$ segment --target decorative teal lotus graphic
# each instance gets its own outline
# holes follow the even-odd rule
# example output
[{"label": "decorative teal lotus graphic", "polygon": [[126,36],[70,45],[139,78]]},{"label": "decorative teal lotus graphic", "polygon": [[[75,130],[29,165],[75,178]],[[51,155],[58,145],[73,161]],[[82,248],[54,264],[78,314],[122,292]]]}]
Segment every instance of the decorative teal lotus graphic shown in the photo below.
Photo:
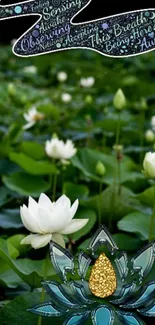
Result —
[{"label": "decorative teal lotus graphic", "polygon": [[145,324],[140,316],[155,317],[155,281],[149,282],[147,279],[155,261],[155,243],[153,242],[145,247],[133,258],[128,258],[125,252],[120,251],[113,239],[105,227],[101,227],[96,233],[92,239],[88,249],[88,255],[81,251],[77,257],[73,257],[70,253],[53,242],[50,243],[50,252],[51,260],[55,269],[61,280],[60,282],[50,281],[43,281],[43,286],[51,298],[51,302],[45,302],[39,305],[33,306],[29,311],[43,316],[54,317],[62,317],[63,321],[63,325],[78,325],[82,324],[88,320],[94,325],[110,325],[114,324],[141,325]]}]

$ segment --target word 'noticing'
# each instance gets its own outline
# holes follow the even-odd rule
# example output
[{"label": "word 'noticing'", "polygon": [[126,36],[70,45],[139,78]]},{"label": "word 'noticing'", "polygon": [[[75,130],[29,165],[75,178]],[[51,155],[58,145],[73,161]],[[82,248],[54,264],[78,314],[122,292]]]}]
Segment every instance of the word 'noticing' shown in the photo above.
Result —
[{"label": "word 'noticing'", "polygon": [[73,21],[74,17],[86,7],[91,2],[87,0],[32,0],[10,5],[0,6],[0,20],[24,16],[34,15],[38,18],[35,24],[14,43],[13,50],[14,54],[25,57],[70,49],[85,48],[93,50],[107,56],[118,57],[123,57],[141,54],[153,50],[155,47],[155,9],[150,9],[134,11],[107,17],[87,22],[79,23],[74,23]]}]

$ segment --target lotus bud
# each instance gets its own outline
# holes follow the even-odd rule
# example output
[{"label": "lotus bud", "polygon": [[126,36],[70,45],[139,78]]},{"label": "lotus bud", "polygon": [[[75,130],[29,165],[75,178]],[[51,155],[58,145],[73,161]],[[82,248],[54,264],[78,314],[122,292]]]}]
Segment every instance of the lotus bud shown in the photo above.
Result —
[{"label": "lotus bud", "polygon": [[126,106],[126,99],[124,94],[122,90],[123,89],[118,89],[118,90],[115,95],[113,100],[113,104],[115,108],[116,109],[120,111]]},{"label": "lotus bud", "polygon": [[149,152],[147,153],[146,153],[143,163],[143,168],[144,168],[143,172],[146,177],[151,179],[155,179],[155,153]]},{"label": "lotus bud", "polygon": [[154,132],[151,130],[147,130],[145,134],[145,138],[148,143],[150,143],[154,142],[155,138]]},{"label": "lotus bud", "polygon": [[98,163],[96,165],[96,173],[100,176],[104,176],[104,175],[106,171],[104,164],[100,161],[98,161]]},{"label": "lotus bud", "polygon": [[57,76],[57,80],[60,82],[65,82],[67,80],[68,76],[66,72],[62,71],[58,72]]},{"label": "lotus bud", "polygon": [[93,99],[91,95],[87,95],[85,98],[85,103],[87,104],[91,104],[93,101]]},{"label": "lotus bud", "polygon": [[13,83],[9,83],[8,86],[8,92],[10,96],[14,96],[16,93],[16,89]]},{"label": "lotus bud", "polygon": [[148,109],[148,105],[146,99],[143,97],[142,96],[140,103],[140,109],[145,111],[146,110]]}]

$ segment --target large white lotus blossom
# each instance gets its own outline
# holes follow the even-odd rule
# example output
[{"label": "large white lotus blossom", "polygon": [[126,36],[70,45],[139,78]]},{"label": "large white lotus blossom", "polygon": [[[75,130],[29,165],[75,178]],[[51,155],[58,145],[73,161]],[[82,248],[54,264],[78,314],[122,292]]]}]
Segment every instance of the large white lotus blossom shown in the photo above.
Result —
[{"label": "large white lotus blossom", "polygon": [[91,76],[92,77],[85,78],[81,78],[80,83],[81,86],[85,88],[89,88],[93,86],[95,82],[95,78]]},{"label": "large white lotus blossom", "polygon": [[32,234],[29,235],[22,240],[20,244],[30,244],[33,248],[38,249],[47,245],[51,240],[59,244],[60,246],[65,247],[65,243],[62,235],[68,235],[73,233],[79,230],[84,227],[87,223],[89,219],[73,219],[78,207],[78,200],[75,201],[72,206],[70,200],[67,196],[63,195],[55,202],[51,202],[51,201],[46,195],[42,193],[39,198],[38,204],[32,197],[29,197],[29,201],[28,206],[24,205],[20,208],[20,212],[22,221],[24,225]]},{"label": "large white lotus blossom", "polygon": [[55,159],[66,160],[70,159],[71,157],[75,155],[77,150],[74,146],[73,142],[70,140],[68,139],[65,144],[65,142],[55,137],[54,136],[51,140],[47,140],[45,146],[45,151],[48,156]]},{"label": "large white lotus blossom", "polygon": [[65,82],[67,80],[68,76],[66,72],[62,71],[58,72],[57,76],[57,80],[60,82]]},{"label": "large white lotus blossom", "polygon": [[71,102],[72,98],[72,96],[68,93],[62,93],[61,98],[64,103],[68,103]]},{"label": "large white lotus blossom", "polygon": [[151,179],[154,179],[155,177],[155,153],[147,152],[149,153],[146,153],[144,160],[143,165],[145,176]]},{"label": "large white lotus blossom", "polygon": [[41,113],[37,111],[36,107],[35,106],[33,107],[32,108],[28,110],[28,112],[23,114],[23,115],[25,119],[28,123],[25,125],[23,127],[24,130],[31,128],[36,122],[42,120],[44,118],[44,114]]}]

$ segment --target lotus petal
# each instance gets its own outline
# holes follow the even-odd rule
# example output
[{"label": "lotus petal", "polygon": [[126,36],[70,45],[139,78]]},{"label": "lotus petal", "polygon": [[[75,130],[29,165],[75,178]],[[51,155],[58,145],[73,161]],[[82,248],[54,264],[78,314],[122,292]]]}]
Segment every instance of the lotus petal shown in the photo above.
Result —
[{"label": "lotus petal", "polygon": [[84,314],[77,315],[73,315],[70,319],[63,323],[63,325],[79,325],[84,323],[87,319],[89,314],[88,313],[84,313]]},{"label": "lotus petal", "polygon": [[38,305],[31,307],[33,308],[31,308],[27,310],[35,314],[37,314],[42,316],[46,316],[50,317],[57,316],[55,317],[61,316],[69,310],[62,311],[60,308],[54,307],[56,306],[52,303],[50,302],[46,302],[48,303],[45,303]]},{"label": "lotus petal", "polygon": [[92,300],[89,300],[87,296],[86,289],[86,282],[82,281],[79,282],[81,283],[78,283],[74,281],[75,282],[70,283],[70,285],[74,291],[75,294],[80,304],[81,302],[82,306],[84,304],[91,304],[95,301]]},{"label": "lotus petal", "polygon": [[118,316],[118,317],[123,324],[128,325],[145,325],[145,323],[136,315],[131,313],[120,311],[116,311],[116,312]]},{"label": "lotus petal", "polygon": [[111,235],[106,228],[102,226],[95,234],[93,238],[90,243],[89,248],[91,249],[92,253],[93,255],[94,253],[94,249],[95,251],[97,247],[103,244],[106,244],[111,252],[111,253],[115,253],[114,252],[119,249],[118,248],[113,239]]},{"label": "lotus petal", "polygon": [[150,303],[146,308],[138,310],[138,312],[142,315],[149,317],[155,317],[155,301],[154,301]]},{"label": "lotus petal", "polygon": [[103,319],[104,321],[104,325],[112,325],[114,322],[114,313],[111,309],[106,306],[103,305],[92,312],[92,319],[93,325],[103,325]]},{"label": "lotus petal", "polygon": [[119,298],[111,300],[110,301],[111,303],[119,305],[124,303],[126,300],[130,298],[130,297],[133,293],[136,287],[136,285],[134,282],[128,285],[122,287],[124,288],[122,288],[120,293],[119,294]]},{"label": "lotus petal", "polygon": [[50,255],[53,266],[58,274],[62,279],[65,283],[67,280],[66,273],[69,272],[73,274],[74,274],[74,267],[73,256],[66,250],[55,243],[54,242],[50,242]]},{"label": "lotus petal", "polygon": [[85,278],[88,268],[91,262],[90,256],[89,258],[85,253],[81,252],[80,253],[78,257],[78,273],[81,279],[82,277],[82,279]]},{"label": "lotus petal", "polygon": [[139,271],[139,274],[140,272],[142,278],[146,276],[150,271],[152,267],[155,260],[155,243],[151,243],[141,250],[131,261],[131,262],[133,266],[133,270],[135,271]]},{"label": "lotus petal", "polygon": [[120,253],[118,257],[114,260],[116,264],[120,277],[122,281],[122,283],[125,279],[128,273],[128,261],[127,254],[125,252],[121,252],[123,253]]},{"label": "lotus petal", "polygon": [[128,303],[123,306],[125,308],[136,308],[134,309],[141,307],[145,304],[154,296],[155,296],[155,282],[152,282],[145,286],[145,287],[141,293],[133,300],[128,302]]},{"label": "lotus petal", "polygon": [[45,289],[49,294],[51,298],[56,304],[61,305],[66,308],[66,306],[70,308],[77,308],[80,306],[72,299],[72,295],[70,294],[69,296],[67,293],[64,289],[59,283],[51,281],[43,281],[42,284]]}]

